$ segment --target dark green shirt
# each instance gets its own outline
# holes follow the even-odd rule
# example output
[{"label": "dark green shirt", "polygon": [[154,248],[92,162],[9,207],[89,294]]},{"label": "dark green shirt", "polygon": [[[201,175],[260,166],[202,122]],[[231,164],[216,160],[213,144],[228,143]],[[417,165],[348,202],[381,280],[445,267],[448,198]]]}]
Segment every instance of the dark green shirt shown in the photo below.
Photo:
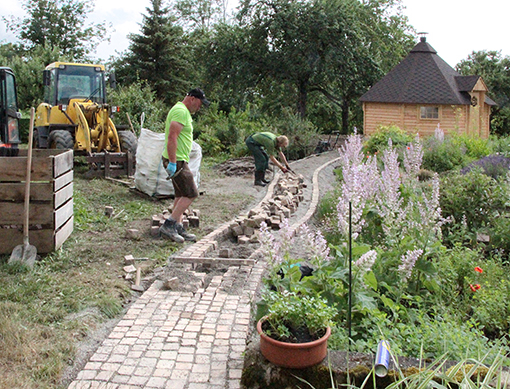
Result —
[{"label": "dark green shirt", "polygon": [[253,135],[252,134],[252,139],[256,142],[263,146],[266,151],[269,155],[274,156],[277,150],[276,145],[276,141],[277,135],[274,134],[270,132],[260,132],[262,133],[257,133]]}]

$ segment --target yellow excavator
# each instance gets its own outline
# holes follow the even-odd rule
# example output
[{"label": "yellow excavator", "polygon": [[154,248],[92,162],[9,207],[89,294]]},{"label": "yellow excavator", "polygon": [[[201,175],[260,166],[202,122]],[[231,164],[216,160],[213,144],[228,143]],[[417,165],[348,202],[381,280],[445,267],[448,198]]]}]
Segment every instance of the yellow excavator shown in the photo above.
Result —
[{"label": "yellow excavator", "polygon": [[112,114],[119,111],[119,107],[111,106],[106,102],[106,77],[104,65],[56,62],[47,66],[43,73],[44,93],[44,102],[39,105],[36,112],[34,135],[34,144],[36,148],[72,149],[76,155],[84,155],[96,176],[115,176],[126,175],[130,176],[134,174],[134,163],[137,145],[137,139],[133,132],[128,130],[118,131],[111,118]]}]

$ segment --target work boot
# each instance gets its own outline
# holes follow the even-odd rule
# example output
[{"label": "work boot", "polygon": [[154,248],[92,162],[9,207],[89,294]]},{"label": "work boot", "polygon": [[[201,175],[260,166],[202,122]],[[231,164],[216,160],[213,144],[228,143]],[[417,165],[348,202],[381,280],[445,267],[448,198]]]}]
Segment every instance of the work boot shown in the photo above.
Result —
[{"label": "work boot", "polygon": [[185,241],[191,241],[195,242],[196,240],[196,235],[194,234],[188,233],[185,229],[182,224],[178,223],[176,225],[176,230],[179,235],[184,238]]},{"label": "work boot", "polygon": [[268,184],[272,181],[270,180],[266,180],[265,175],[265,170],[261,176],[262,177],[261,180],[263,183]]},{"label": "work boot", "polygon": [[167,237],[175,242],[179,243],[183,243],[185,239],[185,238],[178,233],[176,227],[177,224],[175,220],[173,220],[167,219],[161,227],[159,228],[160,234]]},{"label": "work boot", "polygon": [[260,186],[265,187],[266,185],[267,184],[263,181],[264,171],[255,171],[255,181],[254,185],[256,186]]}]

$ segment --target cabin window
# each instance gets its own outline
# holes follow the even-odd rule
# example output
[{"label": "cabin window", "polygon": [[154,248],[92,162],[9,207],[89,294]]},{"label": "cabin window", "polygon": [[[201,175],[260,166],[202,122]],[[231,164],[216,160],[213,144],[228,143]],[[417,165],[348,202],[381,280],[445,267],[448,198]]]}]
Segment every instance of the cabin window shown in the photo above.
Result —
[{"label": "cabin window", "polygon": [[423,119],[439,119],[439,107],[427,106],[422,106],[420,109],[420,118]]}]

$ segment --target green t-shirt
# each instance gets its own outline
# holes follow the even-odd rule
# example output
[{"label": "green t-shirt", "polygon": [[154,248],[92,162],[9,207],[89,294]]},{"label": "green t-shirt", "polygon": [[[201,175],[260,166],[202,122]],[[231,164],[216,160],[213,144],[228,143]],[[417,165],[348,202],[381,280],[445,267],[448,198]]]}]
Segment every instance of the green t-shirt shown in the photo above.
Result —
[{"label": "green t-shirt", "polygon": [[269,155],[274,156],[276,151],[276,141],[277,135],[274,134],[270,132],[260,132],[262,133],[257,133],[253,135],[252,134],[252,139],[256,142],[263,146],[266,151]]},{"label": "green t-shirt", "polygon": [[184,125],[177,139],[177,146],[176,157],[177,161],[184,161],[189,162],[189,155],[191,151],[193,139],[193,131],[192,118],[190,113],[186,106],[181,102],[177,102],[169,112],[165,124],[165,146],[162,155],[168,159],[167,146],[169,131],[171,122],[174,121]]}]

